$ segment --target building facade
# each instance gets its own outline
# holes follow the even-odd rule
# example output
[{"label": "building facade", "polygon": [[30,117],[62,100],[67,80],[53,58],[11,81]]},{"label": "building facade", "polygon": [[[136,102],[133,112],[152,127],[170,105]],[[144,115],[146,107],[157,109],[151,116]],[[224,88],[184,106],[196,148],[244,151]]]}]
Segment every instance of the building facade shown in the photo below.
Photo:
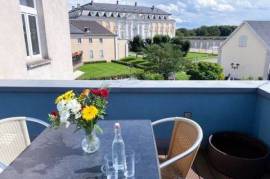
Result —
[{"label": "building facade", "polygon": [[223,67],[226,75],[238,79],[245,79],[250,78],[255,79],[262,79],[266,80],[269,79],[270,52],[270,21],[245,21],[232,33],[222,45],[220,49],[219,56],[219,62]]},{"label": "building facade", "polygon": [[91,1],[90,3],[80,6],[79,4],[76,8],[74,7],[69,13],[69,17],[72,19],[76,19],[74,18],[93,20],[98,22],[113,33],[118,35],[119,39],[126,39],[131,40],[138,35],[142,37],[143,39],[148,38],[152,38],[156,35],[168,35],[174,38],[175,34],[176,25],[174,20],[169,18],[172,15],[164,11],[153,6],[151,7],[138,6],[136,2],[134,6],[128,5],[120,5],[118,1],[114,4],[98,3]]},{"label": "building facade", "polygon": [[190,51],[193,52],[210,53],[214,54],[218,54],[219,50],[219,49],[224,41],[225,41],[227,37],[188,37],[184,39],[191,41],[190,42]]},{"label": "building facade", "polygon": [[71,45],[73,55],[75,53],[82,52],[82,63],[94,62],[99,61],[106,61],[108,62],[112,60],[118,60],[124,58],[128,56],[128,45],[127,40],[122,39],[118,39],[116,35],[111,32],[95,21],[83,20],[70,20]]},{"label": "building facade", "polygon": [[68,21],[67,6],[66,0],[14,0],[10,1],[2,1],[0,9],[0,20],[3,24],[0,29],[0,53],[1,57],[0,64],[0,79],[72,79],[73,77],[69,31]]}]

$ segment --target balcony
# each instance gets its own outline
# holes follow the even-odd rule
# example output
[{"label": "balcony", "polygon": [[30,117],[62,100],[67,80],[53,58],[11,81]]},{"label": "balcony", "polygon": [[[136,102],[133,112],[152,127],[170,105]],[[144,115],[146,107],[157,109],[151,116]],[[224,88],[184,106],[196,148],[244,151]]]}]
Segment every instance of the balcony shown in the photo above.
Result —
[{"label": "balcony", "polygon": [[[270,147],[270,136],[269,132],[270,128],[269,112],[270,100],[270,83],[263,81],[162,81],[133,81],[125,80],[123,81],[0,81],[0,118],[4,118],[12,116],[29,116],[41,119],[47,122],[47,114],[55,108],[54,99],[61,93],[69,89],[80,90],[84,88],[97,88],[103,85],[109,86],[111,93],[109,100],[108,113],[105,120],[119,120],[126,119],[130,120],[145,119],[149,119],[153,121],[166,117],[190,115],[193,120],[199,123],[203,130],[204,136],[202,146],[202,150],[195,161],[193,171],[195,172],[192,177],[197,178],[200,176],[203,178],[223,178],[219,175],[214,173],[207,162],[204,149],[206,146],[209,135],[215,132],[224,131],[234,131],[247,133],[261,140]],[[172,128],[171,124],[155,130],[156,137],[160,149],[164,149],[170,138]],[[29,128],[32,139],[39,135],[42,129],[32,125]]]}]

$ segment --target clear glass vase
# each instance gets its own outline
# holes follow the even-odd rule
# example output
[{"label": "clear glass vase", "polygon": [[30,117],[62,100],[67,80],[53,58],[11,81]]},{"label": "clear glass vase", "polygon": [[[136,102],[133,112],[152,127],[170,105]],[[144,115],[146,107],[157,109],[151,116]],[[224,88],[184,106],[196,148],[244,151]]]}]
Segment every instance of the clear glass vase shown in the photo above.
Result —
[{"label": "clear glass vase", "polygon": [[86,133],[86,134],[82,141],[81,145],[84,152],[89,153],[93,153],[97,151],[99,149],[100,145],[100,141],[96,134],[96,132],[94,128],[90,134]]}]

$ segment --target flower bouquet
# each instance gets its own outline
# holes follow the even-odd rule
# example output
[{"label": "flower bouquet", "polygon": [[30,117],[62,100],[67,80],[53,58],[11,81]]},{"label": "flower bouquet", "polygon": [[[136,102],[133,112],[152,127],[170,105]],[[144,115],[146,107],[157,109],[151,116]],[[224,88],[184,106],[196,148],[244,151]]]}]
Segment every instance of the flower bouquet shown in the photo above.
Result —
[{"label": "flower bouquet", "polygon": [[76,131],[82,129],[84,130],[86,135],[82,141],[82,147],[84,151],[88,153],[92,153],[98,150],[100,143],[98,137],[96,136],[96,132],[102,133],[102,129],[97,124],[99,119],[103,119],[106,112],[106,107],[108,103],[107,99],[109,94],[108,89],[84,89],[82,93],[78,95],[73,92],[72,90],[65,93],[59,96],[55,101],[58,110],[49,114],[49,119],[52,123],[51,127],[58,128],[64,124],[67,128],[71,124],[76,125]]}]

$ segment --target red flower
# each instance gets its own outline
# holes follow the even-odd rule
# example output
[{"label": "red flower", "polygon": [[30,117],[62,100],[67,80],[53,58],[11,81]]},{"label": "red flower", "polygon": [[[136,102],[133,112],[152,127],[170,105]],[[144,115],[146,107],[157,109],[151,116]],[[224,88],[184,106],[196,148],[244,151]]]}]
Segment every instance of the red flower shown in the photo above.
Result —
[{"label": "red flower", "polygon": [[100,93],[102,97],[107,98],[109,95],[109,90],[107,89],[101,89]]},{"label": "red flower", "polygon": [[91,90],[91,92],[92,94],[106,98],[109,96],[109,90],[107,89],[95,89]]},{"label": "red flower", "polygon": [[55,117],[59,116],[57,115],[59,114],[55,111],[51,112],[51,115]]}]

